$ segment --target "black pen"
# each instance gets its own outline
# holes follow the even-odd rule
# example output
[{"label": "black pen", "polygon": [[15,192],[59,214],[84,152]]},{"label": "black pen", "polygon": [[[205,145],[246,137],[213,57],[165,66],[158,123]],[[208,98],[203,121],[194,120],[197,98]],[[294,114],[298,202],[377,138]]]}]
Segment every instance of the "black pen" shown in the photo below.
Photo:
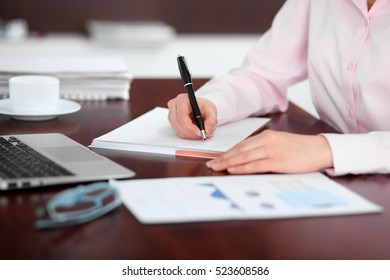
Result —
[{"label": "black pen", "polygon": [[204,125],[199,107],[194,93],[193,86],[193,85],[190,72],[186,63],[185,57],[183,56],[178,56],[177,61],[178,61],[178,65],[181,76],[182,79],[184,83],[184,87],[186,88],[189,98],[193,113],[196,123],[200,130],[203,140],[206,140],[206,135],[204,127]]}]

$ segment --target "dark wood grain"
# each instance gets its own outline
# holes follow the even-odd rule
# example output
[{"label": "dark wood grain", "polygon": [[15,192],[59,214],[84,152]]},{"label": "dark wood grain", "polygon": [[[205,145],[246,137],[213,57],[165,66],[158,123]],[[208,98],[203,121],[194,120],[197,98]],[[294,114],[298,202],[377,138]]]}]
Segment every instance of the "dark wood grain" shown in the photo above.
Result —
[{"label": "dark wood grain", "polygon": [[[42,231],[34,230],[33,223],[35,219],[34,211],[52,196],[70,185],[2,193],[0,193],[0,259],[390,259],[390,216],[387,210],[380,214],[343,217],[307,218],[273,220],[213,222],[166,225],[141,225],[124,206],[93,222],[65,229]],[[85,145],[89,145],[92,139],[117,127],[140,115],[155,106],[165,106],[167,101],[181,91],[182,83],[178,80],[135,80],[132,85],[130,101],[83,102],[81,111],[49,121],[41,122],[28,122],[18,121],[0,115],[0,134],[48,132],[61,132]],[[98,151],[102,154],[137,172],[136,178],[151,178],[166,177],[220,175],[225,173],[215,173],[206,168],[203,160],[147,154]],[[266,128],[312,134],[323,132],[335,132],[332,128],[291,104],[287,113],[270,115],[272,121]],[[385,207],[390,205],[390,177],[386,175],[367,175],[363,176],[345,176],[335,180]],[[195,85],[199,86],[207,80],[197,80]]]}]

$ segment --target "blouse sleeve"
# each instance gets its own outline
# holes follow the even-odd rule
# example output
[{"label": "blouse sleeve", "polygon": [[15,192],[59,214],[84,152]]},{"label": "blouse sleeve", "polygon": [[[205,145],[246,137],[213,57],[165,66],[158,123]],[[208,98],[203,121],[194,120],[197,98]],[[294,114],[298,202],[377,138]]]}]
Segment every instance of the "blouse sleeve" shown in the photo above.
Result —
[{"label": "blouse sleeve", "polygon": [[288,108],[287,89],[290,85],[305,79],[307,75],[307,43],[310,0],[287,0],[281,9],[275,17],[271,27],[251,49],[240,67],[232,70],[227,74],[212,79],[197,91],[197,96],[201,96],[210,100],[216,105],[218,112],[218,123],[221,124],[254,115],[261,115],[274,112],[284,111]]},{"label": "blouse sleeve", "polygon": [[349,174],[382,173],[390,173],[390,132],[385,132],[376,131],[365,134],[323,134],[327,139],[332,151],[333,159],[333,169],[327,170],[328,174],[335,176]]}]

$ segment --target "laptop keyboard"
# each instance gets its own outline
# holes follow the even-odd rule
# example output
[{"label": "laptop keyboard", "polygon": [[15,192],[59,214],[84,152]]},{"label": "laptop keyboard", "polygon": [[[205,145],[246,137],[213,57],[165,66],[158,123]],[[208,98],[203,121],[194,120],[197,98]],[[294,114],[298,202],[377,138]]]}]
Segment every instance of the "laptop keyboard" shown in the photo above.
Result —
[{"label": "laptop keyboard", "polygon": [[4,179],[14,179],[43,177],[47,177],[70,176],[74,174],[60,166],[51,160],[24,143],[17,138],[12,136],[7,139],[3,137],[0,137],[0,177]]}]

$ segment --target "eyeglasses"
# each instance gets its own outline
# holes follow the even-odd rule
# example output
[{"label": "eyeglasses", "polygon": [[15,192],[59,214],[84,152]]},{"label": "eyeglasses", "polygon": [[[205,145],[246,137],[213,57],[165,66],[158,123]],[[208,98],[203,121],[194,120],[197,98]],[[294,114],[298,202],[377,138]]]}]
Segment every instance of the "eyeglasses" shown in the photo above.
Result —
[{"label": "eyeglasses", "polygon": [[37,209],[36,214],[39,217],[48,216],[48,219],[37,220],[34,226],[38,229],[48,229],[57,228],[85,223],[98,218],[106,214],[121,205],[121,202],[118,191],[106,182],[99,182],[87,185],[80,185],[72,189],[66,190],[56,195],[49,200],[46,205]]}]

